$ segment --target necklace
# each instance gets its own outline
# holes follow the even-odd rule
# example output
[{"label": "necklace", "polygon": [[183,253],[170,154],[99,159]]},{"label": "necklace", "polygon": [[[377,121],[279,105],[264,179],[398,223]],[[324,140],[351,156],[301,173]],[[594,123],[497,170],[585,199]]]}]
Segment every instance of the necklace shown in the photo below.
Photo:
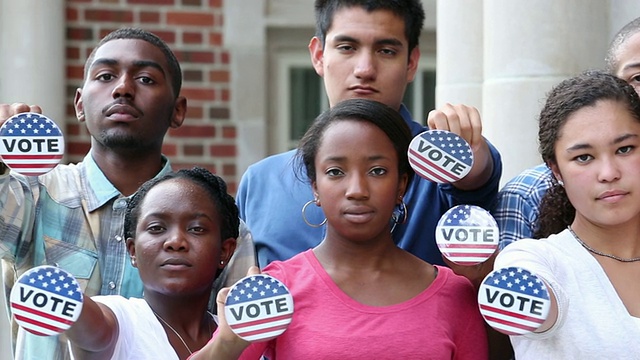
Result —
[{"label": "necklace", "polygon": [[619,257],[615,255],[609,254],[604,253],[594,249],[588,245],[581,239],[580,239],[570,226],[567,227],[570,232],[575,238],[585,249],[594,254],[601,256],[610,258],[618,261],[627,263],[628,262],[635,262],[640,261],[640,257],[632,258],[625,258]]},{"label": "necklace", "polygon": [[[172,330],[175,335],[177,336],[189,353],[191,355],[193,354],[192,350],[188,346],[185,341],[175,329],[166,321],[158,314],[152,308],[152,311],[157,318],[171,330]],[[209,320],[208,324],[209,328],[209,333],[213,333],[211,331],[211,324]],[[207,312],[209,314],[212,316],[211,313]]]}]

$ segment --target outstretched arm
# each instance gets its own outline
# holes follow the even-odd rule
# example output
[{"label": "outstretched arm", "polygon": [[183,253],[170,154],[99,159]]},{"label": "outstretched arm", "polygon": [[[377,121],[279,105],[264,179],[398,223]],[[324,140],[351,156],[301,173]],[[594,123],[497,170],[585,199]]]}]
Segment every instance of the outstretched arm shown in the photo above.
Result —
[{"label": "outstretched arm", "polygon": [[105,305],[96,302],[87,296],[84,296],[82,311],[76,322],[65,333],[71,342],[73,350],[75,356],[84,359],[110,359],[114,350],[119,335],[118,322],[113,312]]}]

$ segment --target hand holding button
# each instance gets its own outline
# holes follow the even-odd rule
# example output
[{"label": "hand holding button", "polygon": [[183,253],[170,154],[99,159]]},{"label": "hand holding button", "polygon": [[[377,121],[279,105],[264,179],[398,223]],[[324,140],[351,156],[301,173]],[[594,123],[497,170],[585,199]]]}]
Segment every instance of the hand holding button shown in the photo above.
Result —
[{"label": "hand holding button", "polygon": [[0,159],[6,166],[15,171],[28,176],[38,176],[46,173],[54,168],[63,158],[65,147],[63,135],[56,123],[50,119],[38,113],[27,112],[14,115],[5,121],[0,127]]},{"label": "hand holding button", "polygon": [[292,319],[294,308],[293,299],[287,287],[277,279],[265,274],[255,274],[241,279],[232,286],[227,296],[224,311],[225,318],[232,331],[241,338],[249,342],[265,341],[279,336],[286,330]]},{"label": "hand holding button", "polygon": [[69,329],[77,320],[82,310],[83,302],[83,294],[77,281],[71,274],[62,269],[46,265],[33,268],[21,275],[11,291],[10,296],[10,307],[17,323],[27,331],[36,335],[45,336],[56,335]]}]

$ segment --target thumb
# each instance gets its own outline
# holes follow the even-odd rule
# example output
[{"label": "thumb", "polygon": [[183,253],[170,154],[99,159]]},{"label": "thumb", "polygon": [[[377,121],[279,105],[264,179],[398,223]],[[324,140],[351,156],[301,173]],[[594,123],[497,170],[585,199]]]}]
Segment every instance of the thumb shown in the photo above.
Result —
[{"label": "thumb", "polygon": [[256,266],[252,266],[248,269],[247,274],[247,276],[252,275],[254,275],[261,274],[261,273],[260,269]]}]

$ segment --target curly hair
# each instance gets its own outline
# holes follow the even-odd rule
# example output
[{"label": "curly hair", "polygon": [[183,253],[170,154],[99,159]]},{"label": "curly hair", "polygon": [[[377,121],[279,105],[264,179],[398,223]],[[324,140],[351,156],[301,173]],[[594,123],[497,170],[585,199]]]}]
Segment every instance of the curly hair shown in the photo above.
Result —
[{"label": "curly hair", "polygon": [[[557,140],[564,135],[562,130],[568,118],[577,111],[586,107],[595,106],[597,102],[604,100],[612,100],[624,105],[634,119],[640,122],[640,99],[633,87],[615,76],[599,70],[590,70],[576,76],[562,81],[552,89],[540,114],[538,139],[539,143],[539,151],[545,163],[549,166],[557,164],[555,150]],[[554,178],[554,185],[546,193],[541,202],[540,211],[537,228],[534,232],[535,238],[546,237],[559,232],[571,224],[575,216],[575,209],[570,202],[564,189]]]},{"label": "curly hair", "polygon": [[541,201],[539,211],[540,215],[533,233],[533,238],[537,239],[550,237],[548,236],[559,233],[572,223],[575,216],[575,209],[570,202],[564,188],[556,182],[552,187],[548,189]]},{"label": "curly hair", "polygon": [[239,236],[239,212],[233,197],[227,193],[227,186],[224,180],[220,177],[203,168],[195,167],[192,169],[184,169],[166,175],[159,178],[152,179],[144,183],[132,197],[128,203],[125,215],[124,226],[124,230],[125,238],[135,238],[136,234],[136,229],[140,213],[140,207],[143,201],[150,190],[157,185],[168,180],[175,179],[185,179],[190,181],[206,190],[209,195],[210,200],[214,203],[220,217],[221,231],[221,239],[236,238]]}]

